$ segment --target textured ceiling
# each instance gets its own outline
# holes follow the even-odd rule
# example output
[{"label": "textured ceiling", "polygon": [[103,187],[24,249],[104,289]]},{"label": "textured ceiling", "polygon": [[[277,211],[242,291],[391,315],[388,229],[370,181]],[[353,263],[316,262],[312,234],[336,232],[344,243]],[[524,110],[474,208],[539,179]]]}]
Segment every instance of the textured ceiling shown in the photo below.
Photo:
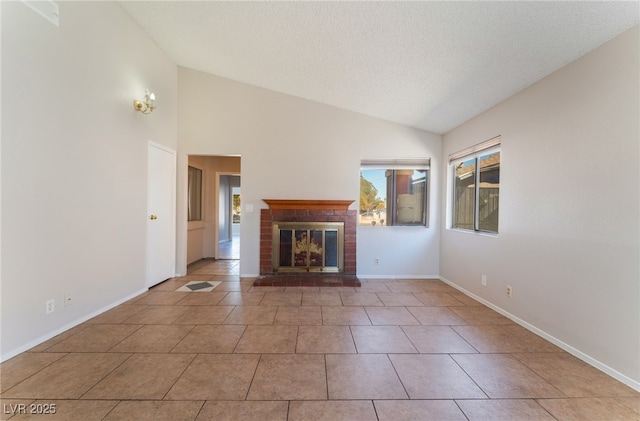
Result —
[{"label": "textured ceiling", "polygon": [[616,2],[307,2],[122,1],[121,6],[178,65],[437,133],[444,133],[493,106],[640,22],[640,5],[638,1]]}]

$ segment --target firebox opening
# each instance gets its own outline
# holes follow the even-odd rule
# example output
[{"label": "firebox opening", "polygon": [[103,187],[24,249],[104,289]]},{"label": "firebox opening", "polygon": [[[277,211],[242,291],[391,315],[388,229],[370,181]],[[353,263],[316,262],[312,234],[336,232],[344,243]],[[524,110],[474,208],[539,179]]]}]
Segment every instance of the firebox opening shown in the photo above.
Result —
[{"label": "firebox opening", "polygon": [[343,272],[344,262],[344,222],[273,222],[273,267],[275,272],[320,272],[339,273]]}]

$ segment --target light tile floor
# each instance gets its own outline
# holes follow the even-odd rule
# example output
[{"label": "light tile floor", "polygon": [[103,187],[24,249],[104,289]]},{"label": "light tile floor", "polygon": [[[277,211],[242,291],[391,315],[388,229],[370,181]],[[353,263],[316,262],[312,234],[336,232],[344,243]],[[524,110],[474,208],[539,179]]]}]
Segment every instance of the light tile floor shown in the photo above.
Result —
[{"label": "light tile floor", "polygon": [[[89,420],[492,420],[640,420],[640,394],[438,280],[361,280],[362,288],[298,287],[253,287],[253,279],[239,279],[237,260],[203,261],[191,267],[188,276],[164,282],[136,298],[82,324],[0,365],[3,419]],[[222,281],[212,292],[175,292],[188,281]],[[55,404],[55,414],[31,414],[51,409]]]}]

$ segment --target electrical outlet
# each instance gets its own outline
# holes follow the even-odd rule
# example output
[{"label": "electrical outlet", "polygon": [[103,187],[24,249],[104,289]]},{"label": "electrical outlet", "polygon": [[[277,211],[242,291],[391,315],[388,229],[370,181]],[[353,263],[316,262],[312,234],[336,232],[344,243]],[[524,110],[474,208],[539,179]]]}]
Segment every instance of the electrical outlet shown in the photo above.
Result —
[{"label": "electrical outlet", "polygon": [[54,312],[55,308],[54,301],[53,299],[46,301],[46,313],[48,314]]},{"label": "electrical outlet", "polygon": [[486,275],[481,275],[481,282],[482,286],[487,286],[487,280]]},{"label": "electrical outlet", "polygon": [[507,285],[506,288],[506,296],[510,298],[512,297],[512,287],[509,285]]},{"label": "electrical outlet", "polygon": [[72,303],[72,298],[70,293],[66,293],[64,297],[64,306],[70,306]]},{"label": "electrical outlet", "polygon": [[379,258],[375,258],[374,261],[375,265],[378,265],[379,263]]}]

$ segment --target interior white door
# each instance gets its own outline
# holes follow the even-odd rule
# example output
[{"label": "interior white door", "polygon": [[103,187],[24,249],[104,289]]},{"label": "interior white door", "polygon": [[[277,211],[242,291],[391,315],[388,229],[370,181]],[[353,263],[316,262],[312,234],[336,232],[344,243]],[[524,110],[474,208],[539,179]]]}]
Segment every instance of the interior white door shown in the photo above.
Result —
[{"label": "interior white door", "polygon": [[148,288],[175,275],[175,229],[176,219],[175,215],[176,201],[176,155],[174,151],[149,141],[148,152],[148,195],[147,232],[147,280]]}]

